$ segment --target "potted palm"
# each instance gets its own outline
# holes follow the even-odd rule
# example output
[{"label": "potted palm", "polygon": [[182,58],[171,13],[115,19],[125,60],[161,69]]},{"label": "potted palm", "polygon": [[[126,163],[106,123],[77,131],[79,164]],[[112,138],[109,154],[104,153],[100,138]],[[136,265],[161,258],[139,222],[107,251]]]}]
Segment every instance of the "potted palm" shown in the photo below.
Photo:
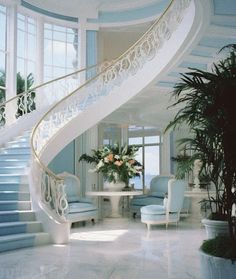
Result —
[{"label": "potted palm", "polygon": [[[208,200],[213,211],[215,218],[221,217],[227,221],[228,229],[228,236],[218,237],[211,239],[205,240],[201,248],[202,261],[204,273],[202,278],[221,278],[227,273],[227,278],[235,278],[236,270],[236,163],[236,131],[235,127],[236,111],[235,105],[236,95],[236,45],[227,45],[220,51],[228,51],[226,57],[213,64],[212,71],[204,71],[197,69],[189,69],[192,71],[182,75],[181,81],[175,85],[173,96],[177,98],[172,106],[183,105],[173,120],[168,124],[167,129],[175,128],[186,123],[189,128],[191,135],[190,139],[183,139],[183,143],[188,143],[191,148],[202,162],[202,167],[208,174],[215,188],[215,196],[209,196]],[[223,261],[227,266],[228,270],[220,272],[224,268],[218,265]],[[212,270],[207,270],[209,266]],[[231,272],[229,268],[234,269]],[[217,263],[213,263],[216,259]]]},{"label": "potted palm", "polygon": [[137,152],[139,148],[137,146],[131,145],[120,146],[116,143],[114,146],[106,145],[96,150],[92,150],[92,155],[84,154],[80,155],[79,161],[84,161],[94,165],[94,168],[89,171],[93,172],[100,173],[104,176],[103,177],[106,182],[110,183],[110,187],[115,184],[119,184],[121,188],[128,186],[129,179],[137,176],[140,177],[142,170],[142,166],[135,158]]}]

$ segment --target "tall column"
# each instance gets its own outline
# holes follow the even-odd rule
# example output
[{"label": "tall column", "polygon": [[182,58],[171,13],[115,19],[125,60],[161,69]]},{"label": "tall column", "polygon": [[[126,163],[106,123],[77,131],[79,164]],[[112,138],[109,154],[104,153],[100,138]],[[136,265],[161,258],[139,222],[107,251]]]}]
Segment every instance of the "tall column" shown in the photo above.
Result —
[{"label": "tall column", "polygon": [[[94,186],[97,188],[99,187],[98,182],[98,175],[93,173],[89,173],[89,170],[92,166],[82,162],[78,164],[78,160],[79,154],[90,153],[92,149],[96,149],[98,144],[98,127],[96,126],[85,132],[84,134],[77,138],[76,143],[76,156],[75,156],[77,160],[75,161],[77,173],[79,175],[81,183],[82,193],[84,193],[89,190],[93,190]],[[79,24],[79,50],[78,52],[80,56],[79,63],[79,68],[84,68],[97,63],[97,32],[93,31],[87,30],[86,24],[86,20],[80,17]],[[86,73],[83,73],[80,78],[81,83],[85,82],[87,78],[91,78],[91,71]]]},{"label": "tall column", "polygon": [[[7,58],[6,81],[6,100],[8,100],[16,96],[16,86],[17,52],[17,3],[16,1],[12,1],[8,9],[8,19],[7,42]],[[6,124],[9,125],[15,121],[15,116],[17,109],[17,101],[9,103],[6,107]]]},{"label": "tall column", "polygon": [[168,132],[163,134],[163,141],[161,151],[161,174],[170,174],[171,169],[170,168],[170,137],[170,133]]},{"label": "tall column", "polygon": [[[86,56],[86,65],[87,67],[98,64],[97,63],[97,31],[95,30],[87,30],[86,35],[87,46],[86,51],[87,49]],[[92,77],[96,74],[96,69],[94,68],[95,69],[88,70],[86,76],[87,80],[88,79]]]},{"label": "tall column", "polygon": [[[44,79],[43,68],[44,70],[44,29],[43,20],[41,16],[39,16],[37,20],[37,24],[36,29],[37,27],[36,38],[36,59],[37,63],[36,74],[36,85],[39,85],[43,83]],[[43,106],[44,100],[43,94],[40,94],[40,90],[36,95],[36,102],[37,110],[38,110]]]}]

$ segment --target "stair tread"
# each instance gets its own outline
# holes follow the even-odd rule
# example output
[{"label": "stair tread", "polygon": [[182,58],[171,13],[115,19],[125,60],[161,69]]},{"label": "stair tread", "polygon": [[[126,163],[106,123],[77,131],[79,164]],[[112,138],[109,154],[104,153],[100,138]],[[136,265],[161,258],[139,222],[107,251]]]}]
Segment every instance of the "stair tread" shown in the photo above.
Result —
[{"label": "stair tread", "polygon": [[17,200],[5,200],[7,201],[3,200],[0,200],[0,204],[4,204],[15,203],[31,203],[31,201],[29,200],[25,201]]},{"label": "stair tread", "polygon": [[23,169],[26,167],[24,166],[0,166],[0,169]]},{"label": "stair tread", "polygon": [[21,174],[23,173],[18,173],[10,174],[12,173],[8,173],[4,174],[0,174],[0,177],[8,176],[12,177],[19,176],[27,176],[27,174],[25,173]]},{"label": "stair tread", "polygon": [[38,221],[19,221],[17,222],[6,222],[0,223],[0,229],[1,227],[12,226],[22,225],[33,224],[39,224],[42,222]]},{"label": "stair tread", "polygon": [[27,162],[29,161],[25,159],[13,158],[7,158],[3,159],[0,161],[14,162],[12,161],[16,162],[14,161],[21,162]]},{"label": "stair tread", "polygon": [[9,184],[13,185],[11,184],[18,185],[28,185],[28,183],[24,183],[14,182],[7,181],[3,182],[5,181],[0,181],[0,185],[3,184],[7,184],[5,185]]},{"label": "stair tread", "polygon": [[34,211],[32,210],[9,210],[5,211],[0,211],[0,215],[8,214],[23,213],[34,213]]},{"label": "stair tread", "polygon": [[16,193],[21,194],[29,194],[29,192],[25,191],[16,191],[6,190],[2,190],[4,191],[0,191],[0,194],[9,194],[13,193],[16,194]]},{"label": "stair tread", "polygon": [[0,243],[3,242],[11,240],[11,241],[13,240],[22,239],[26,239],[30,237],[39,235],[43,235],[47,236],[49,234],[45,232],[35,232],[33,233],[24,233],[16,234],[6,235],[0,236]]}]

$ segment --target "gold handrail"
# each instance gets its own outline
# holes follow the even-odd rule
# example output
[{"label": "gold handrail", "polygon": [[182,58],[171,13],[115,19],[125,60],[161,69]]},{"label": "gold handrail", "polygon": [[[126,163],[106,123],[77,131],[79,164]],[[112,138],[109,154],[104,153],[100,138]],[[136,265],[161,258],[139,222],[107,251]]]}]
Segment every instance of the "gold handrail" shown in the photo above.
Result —
[{"label": "gold handrail", "polygon": [[[164,17],[171,7],[175,1],[180,1],[178,0],[171,0],[171,1],[164,12],[163,13],[148,29],[131,47],[117,58],[113,60],[111,64],[103,69],[103,70],[90,79],[86,81],[76,89],[69,94],[65,97],[60,100],[47,111],[38,122],[34,127],[31,136],[30,142],[31,148],[34,158],[40,166],[45,173],[57,180],[63,180],[63,177],[57,175],[48,168],[41,160],[34,147],[34,137],[37,129],[44,119],[58,106],[67,99],[71,97],[74,94],[79,91],[86,86],[91,83],[96,79],[114,66],[117,62],[123,58],[137,46],[138,46],[141,41],[147,36]],[[191,0],[189,0],[190,3]]]}]

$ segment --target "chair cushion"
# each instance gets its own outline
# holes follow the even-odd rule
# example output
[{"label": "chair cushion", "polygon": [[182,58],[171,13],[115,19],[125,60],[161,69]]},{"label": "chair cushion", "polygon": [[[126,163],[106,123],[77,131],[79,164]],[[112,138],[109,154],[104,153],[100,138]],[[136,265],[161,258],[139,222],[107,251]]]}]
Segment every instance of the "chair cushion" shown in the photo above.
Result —
[{"label": "chair cushion", "polygon": [[161,215],[166,214],[166,211],[164,206],[162,205],[146,205],[148,206],[141,207],[140,212],[141,210],[141,214],[156,215]]},{"label": "chair cushion", "polygon": [[83,212],[87,211],[96,210],[96,208],[93,204],[89,203],[77,202],[73,202],[75,203],[69,203],[69,213],[74,213]]},{"label": "chair cushion", "polygon": [[150,195],[154,197],[160,198],[164,198],[166,193],[165,192],[155,191],[156,192],[152,192]]},{"label": "chair cushion", "polygon": [[132,199],[130,205],[132,206],[136,205],[143,206],[152,204],[157,205],[162,205],[163,203],[163,199],[158,198],[154,197],[144,197],[146,198]]}]

